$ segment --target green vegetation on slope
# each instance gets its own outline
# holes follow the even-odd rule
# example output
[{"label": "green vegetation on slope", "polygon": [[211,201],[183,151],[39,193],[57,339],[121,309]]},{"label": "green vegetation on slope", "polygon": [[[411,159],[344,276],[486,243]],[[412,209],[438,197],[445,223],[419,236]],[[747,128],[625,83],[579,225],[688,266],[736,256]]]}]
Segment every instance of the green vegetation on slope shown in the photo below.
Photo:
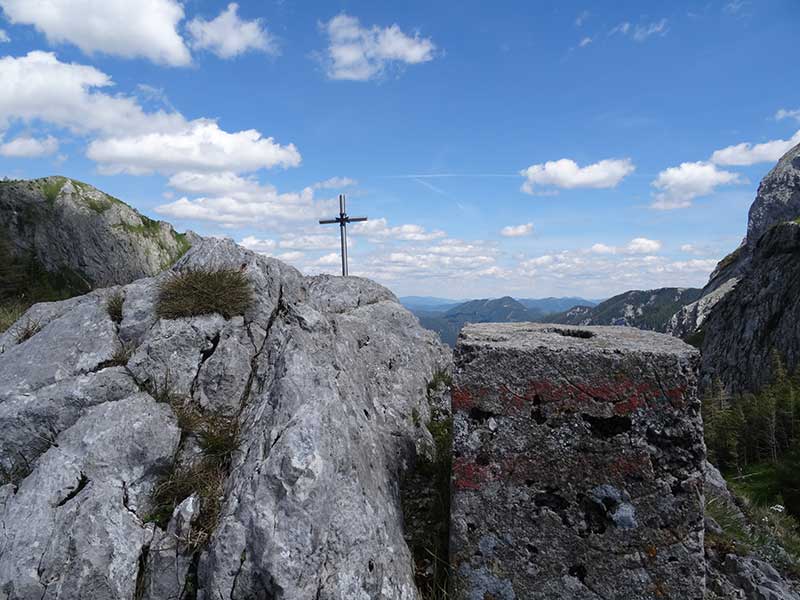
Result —
[{"label": "green vegetation on slope", "polygon": [[64,267],[56,272],[49,272],[32,256],[22,258],[12,255],[8,241],[4,237],[0,237],[0,332],[5,331],[34,303],[62,300],[91,291],[91,284],[78,274]]},{"label": "green vegetation on slope", "polygon": [[779,357],[774,355],[775,381],[757,394],[745,394],[734,397],[727,396],[717,384],[703,402],[706,442],[710,461],[719,467],[751,524],[749,528],[741,528],[733,524],[725,525],[726,515],[712,512],[720,507],[709,506],[709,512],[722,527],[729,543],[736,543],[746,551],[752,549],[769,560],[777,562],[796,575],[800,575],[800,442],[800,372],[790,376]]},{"label": "green vegetation on slope", "polygon": [[39,180],[43,192],[48,202],[52,205],[66,182],[66,177],[57,176]]}]

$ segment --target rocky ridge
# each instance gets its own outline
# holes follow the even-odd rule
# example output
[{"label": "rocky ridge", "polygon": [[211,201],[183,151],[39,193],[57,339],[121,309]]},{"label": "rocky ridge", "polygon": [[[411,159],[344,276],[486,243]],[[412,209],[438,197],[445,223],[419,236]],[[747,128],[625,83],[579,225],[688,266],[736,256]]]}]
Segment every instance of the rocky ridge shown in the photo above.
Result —
[{"label": "rocky ridge", "polygon": [[87,184],[63,177],[48,177],[34,180],[8,180],[0,182],[0,241],[4,241],[12,255],[21,259],[33,259],[47,272],[67,272],[81,291],[118,284],[126,284],[143,277],[153,276],[169,266],[183,254],[197,237],[193,234],[179,234],[167,223],[149,219],[119,200]]},{"label": "rocky ridge", "polygon": [[[0,597],[18,599],[213,599],[220,598],[417,599],[411,556],[404,537],[398,482],[418,456],[429,456],[436,448],[426,426],[431,416],[424,388],[436,370],[449,368],[450,355],[385,288],[361,278],[305,277],[279,261],[258,256],[225,240],[200,241],[170,271],[120,287],[102,289],[66,301],[35,305],[0,340],[0,461],[5,482],[0,488]],[[240,269],[252,286],[254,303],[243,315],[226,319],[217,314],[173,319],[157,318],[158,287],[178,270]],[[203,471],[220,483],[214,494],[192,489],[160,521],[156,497],[181,472],[209,458],[209,431],[234,442],[218,473]],[[220,506],[213,528],[198,527],[215,503]],[[110,315],[109,300],[123,297],[118,323]],[[224,429],[198,429],[188,417],[203,423],[223,423]],[[21,337],[19,326],[37,325]]]}]

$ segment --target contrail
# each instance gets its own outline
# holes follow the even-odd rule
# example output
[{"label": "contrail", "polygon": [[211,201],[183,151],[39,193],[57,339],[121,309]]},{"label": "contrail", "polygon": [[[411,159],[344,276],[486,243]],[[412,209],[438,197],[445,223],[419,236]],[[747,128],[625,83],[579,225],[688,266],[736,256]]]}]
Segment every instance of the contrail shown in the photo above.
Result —
[{"label": "contrail", "polygon": [[414,174],[394,175],[374,176],[378,178],[397,179],[414,179],[437,178],[457,178],[461,177],[466,178],[518,178],[522,176],[517,173],[513,174],[501,173],[464,174],[455,173],[438,173],[434,174]]}]

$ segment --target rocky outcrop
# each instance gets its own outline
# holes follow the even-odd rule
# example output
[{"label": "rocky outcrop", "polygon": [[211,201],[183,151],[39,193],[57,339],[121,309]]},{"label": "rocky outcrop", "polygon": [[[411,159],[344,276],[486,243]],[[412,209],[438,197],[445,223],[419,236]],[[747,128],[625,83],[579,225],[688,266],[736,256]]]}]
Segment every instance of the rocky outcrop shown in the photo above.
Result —
[{"label": "rocky outcrop", "polygon": [[797,219],[800,215],[800,143],[783,156],[760,184],[756,199],[749,211],[746,242],[751,248],[755,246],[761,238],[774,224]]},{"label": "rocky outcrop", "polygon": [[667,331],[672,334],[685,339],[695,335],[702,330],[702,325],[716,304],[725,297],[750,270],[754,253],[762,238],[774,225],[795,220],[800,216],[800,144],[786,153],[760,183],[756,197],[749,211],[746,237],[740,247],[720,261],[703,290],[700,300],[684,308],[673,317]]},{"label": "rocky outcrop", "polygon": [[800,600],[800,592],[796,583],[786,578],[763,558],[744,548],[735,548],[725,537],[726,533],[723,527],[710,513],[725,516],[725,526],[743,532],[750,530],[752,526],[718,470],[712,464],[706,464],[705,503],[708,510],[705,518],[706,538],[705,550],[706,562],[707,600]]},{"label": "rocky outcrop", "polygon": [[705,451],[696,385],[697,351],[673,337],[629,328],[603,327],[566,328],[555,325],[515,324],[468,325],[461,334],[455,355],[453,398],[453,490],[451,528],[451,553],[455,599],[600,599],[641,600],[659,598],[704,599],[705,569],[703,554],[703,474]]},{"label": "rocky outcrop", "polygon": [[777,353],[791,373],[800,363],[800,246],[800,223],[790,222],[774,226],[765,233],[756,245],[746,273],[734,288],[719,301],[704,323],[704,337],[702,345],[703,373],[707,384],[717,377],[728,390],[733,392],[756,391],[772,381],[773,353]]},{"label": "rocky outcrop", "polygon": [[739,280],[737,277],[730,277],[717,287],[703,294],[701,298],[685,306],[672,316],[666,327],[666,332],[677,337],[689,340],[702,326],[717,303],[735,287]]},{"label": "rocky outcrop", "polygon": [[[277,260],[261,257],[223,240],[201,240],[170,271],[123,286],[100,290],[62,302],[36,305],[0,338],[0,484],[0,597],[11,599],[295,599],[417,599],[411,556],[403,536],[399,481],[418,455],[434,452],[426,385],[439,368],[448,368],[450,355],[385,288],[361,278],[306,277]],[[171,319],[157,317],[158,287],[177,270],[239,269],[252,287],[254,302],[244,315],[226,319],[217,314]],[[119,323],[108,312],[109,299],[123,297]],[[180,485],[173,505],[164,506],[165,489]]]},{"label": "rocky outcrop", "polygon": [[652,331],[665,332],[671,317],[681,308],[697,299],[700,295],[700,290],[693,288],[661,288],[653,290],[631,290],[613,297],[593,307],[577,306],[563,313],[548,316],[548,321],[555,323],[584,326],[595,325],[609,325],[633,327]]},{"label": "rocky outcrop", "polygon": [[81,182],[62,177],[49,177],[45,179],[1,181],[0,186],[0,240],[4,239],[12,255],[25,260],[32,259],[48,273],[66,273],[76,287],[85,290],[117,284],[126,284],[143,277],[153,276],[173,263],[187,250],[195,235],[177,234],[168,223],[149,219],[117,199]]}]

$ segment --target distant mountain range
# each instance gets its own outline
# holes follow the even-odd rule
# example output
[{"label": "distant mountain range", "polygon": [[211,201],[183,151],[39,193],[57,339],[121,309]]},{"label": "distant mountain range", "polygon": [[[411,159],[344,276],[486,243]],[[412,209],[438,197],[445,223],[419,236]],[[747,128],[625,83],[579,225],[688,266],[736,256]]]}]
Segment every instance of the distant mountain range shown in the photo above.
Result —
[{"label": "distant mountain range", "polygon": [[459,301],[428,297],[404,297],[399,300],[417,316],[423,326],[438,333],[443,341],[453,347],[461,329],[466,323],[493,322],[518,322],[541,321],[548,315],[576,305],[583,305],[589,307],[596,305],[596,301],[573,297],[569,298],[517,299],[506,296],[495,299],[483,299]]},{"label": "distant mountain range", "polygon": [[562,313],[548,316],[548,322],[575,325],[620,325],[661,332],[666,331],[671,318],[683,307],[694,302],[700,298],[703,290],[695,288],[662,288],[653,290],[631,290],[613,297],[593,307],[575,306]]},{"label": "distant mountain range", "polygon": [[577,325],[622,325],[664,332],[672,316],[684,306],[698,300],[702,290],[691,288],[663,288],[649,291],[632,290],[601,302],[577,297],[530,299],[517,299],[507,296],[501,298],[458,301],[432,297],[404,297],[399,300],[417,316],[424,327],[437,332],[445,343],[454,347],[461,328],[467,323],[496,322],[548,322]]}]

